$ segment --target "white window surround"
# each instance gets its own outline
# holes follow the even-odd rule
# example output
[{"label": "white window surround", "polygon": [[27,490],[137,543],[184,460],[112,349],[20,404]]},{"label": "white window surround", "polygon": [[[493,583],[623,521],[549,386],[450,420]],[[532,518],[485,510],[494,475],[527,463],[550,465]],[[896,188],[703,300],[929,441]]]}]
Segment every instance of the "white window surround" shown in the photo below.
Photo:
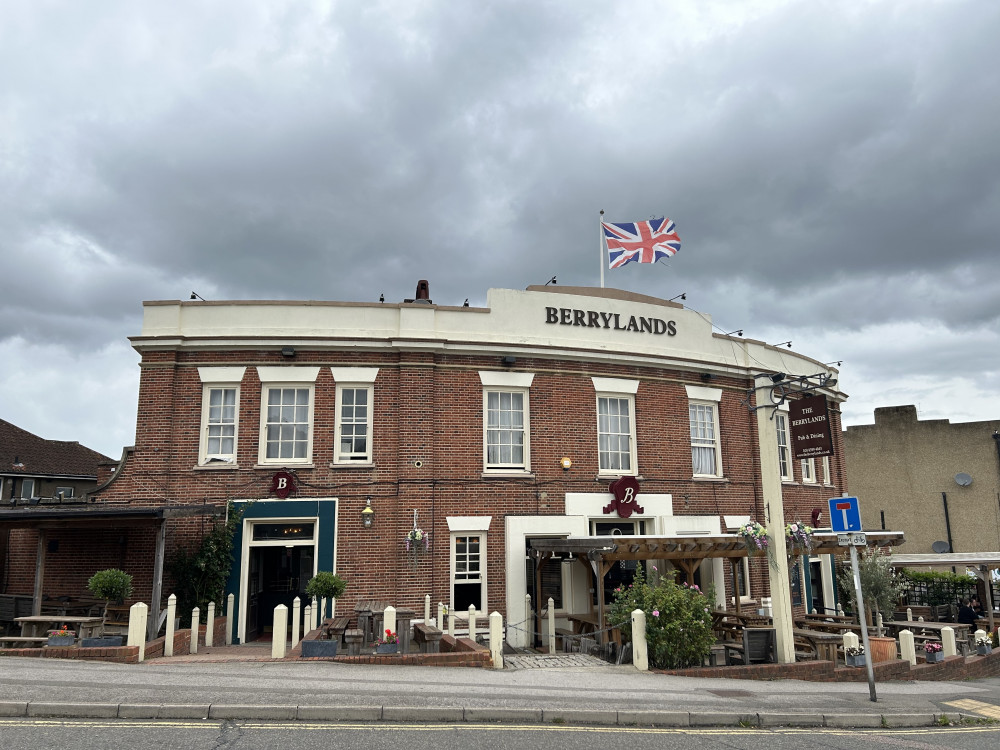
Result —
[{"label": "white window surround", "polygon": [[461,517],[446,517],[446,521],[450,532],[484,532],[488,531],[492,520],[492,516],[465,516]]},{"label": "white window surround", "polygon": [[[722,389],[685,385],[689,401],[689,420],[693,478],[710,479],[718,479],[724,477],[721,461],[721,434],[719,418],[719,404],[722,394]],[[700,434],[710,429],[711,439]],[[708,457],[711,457],[713,466],[708,465]],[[711,449],[712,453],[708,454],[706,449]],[[698,469],[714,469],[708,471]]]},{"label": "white window surround", "polygon": [[246,367],[230,367],[198,366],[198,370],[201,383],[210,383],[239,384],[243,379],[245,373]]},{"label": "white window surround", "polygon": [[[380,368],[370,367],[330,367],[336,386],[334,453],[332,466],[371,466],[373,462],[373,437],[374,383]],[[365,435],[365,450],[361,452],[352,451],[342,452],[344,405],[344,389],[358,391],[362,390],[367,392]],[[348,423],[352,428],[362,423],[356,419]]]},{"label": "white window surround", "polygon": [[823,484],[827,486],[832,486],[832,480],[830,459],[829,455],[822,458],[823,478]]},{"label": "white window surround", "polygon": [[[449,539],[450,561],[449,610],[455,610],[455,586],[479,583],[480,603],[477,612],[489,613],[487,577],[487,555],[488,533],[484,531],[450,531]],[[469,563],[475,560],[478,568],[474,571],[469,569],[458,571],[458,555],[457,544],[459,539],[466,539],[467,548],[465,554],[465,562]],[[474,554],[471,550],[470,538],[477,538],[478,550]]]},{"label": "white window surround", "polygon": [[[483,389],[483,473],[491,475],[529,475],[531,470],[530,453],[530,400],[529,391],[535,373],[488,371],[478,371]],[[521,461],[514,460],[513,449],[516,444],[511,442],[512,455],[510,461],[502,462],[497,455],[497,461],[490,462],[490,433],[508,432],[513,441],[513,434],[518,431],[515,425],[489,425],[489,416],[490,412],[489,397],[491,393],[521,394],[521,404],[519,409],[521,418],[520,437]],[[502,443],[497,443],[496,448],[502,447]]]},{"label": "white window surround", "polygon": [[25,478],[21,480],[20,498],[25,499],[32,499],[38,496],[35,489],[36,483],[34,479]]},{"label": "white window surround", "polygon": [[[239,382],[210,380],[203,384],[198,466],[212,465],[235,466],[237,453],[239,428],[240,388]],[[232,440],[232,451],[221,451],[225,441],[229,436]],[[212,404],[213,391],[220,391],[220,403]],[[226,404],[225,391],[233,391],[232,404]],[[226,406],[232,406],[232,419],[225,416]],[[219,450],[210,451],[214,444]]]},{"label": "white window surround", "polygon": [[636,395],[640,382],[639,380],[601,377],[592,377],[592,381],[596,392],[610,394],[623,394]]},{"label": "white window surround", "polygon": [[815,458],[801,459],[801,466],[802,480],[803,484],[817,484]]},{"label": "white window surround", "polygon": [[[596,399],[595,404],[596,408],[598,444],[598,476],[612,477],[625,476],[638,476],[636,441],[636,431],[635,398],[641,381],[634,379],[624,379],[592,376]],[[626,453],[620,449],[620,439],[624,433],[601,430],[602,417],[600,405],[602,399],[615,399],[627,401],[627,415],[629,432],[627,439],[628,444],[627,459],[630,466],[615,468],[601,465],[601,453],[616,454],[620,456]],[[618,448],[609,445],[602,452],[601,443],[602,436],[608,437],[609,443],[613,437],[618,441]],[[609,413],[603,416],[609,422],[616,416]]]},{"label": "white window surround", "polygon": [[[283,465],[312,466],[312,456],[315,394],[315,381],[318,376],[320,367],[277,366],[257,367],[258,375],[262,383],[258,461],[259,466],[279,466]],[[308,390],[308,402],[303,422],[307,427],[304,455],[297,457],[267,457],[269,392],[274,389]],[[291,404],[284,404],[281,408],[287,408]]]},{"label": "white window surround", "polygon": [[788,417],[788,405],[786,401],[777,407],[774,416],[776,435],[778,443],[779,474],[783,482],[794,482],[792,457],[790,447],[790,435]]},{"label": "white window surround", "polygon": [[698,401],[715,402],[717,403],[721,401],[722,393],[722,389],[699,386],[686,385],[685,387],[688,399]]},{"label": "white window surround", "polygon": [[257,366],[258,376],[262,384],[284,383],[315,383],[320,370],[320,366]]}]

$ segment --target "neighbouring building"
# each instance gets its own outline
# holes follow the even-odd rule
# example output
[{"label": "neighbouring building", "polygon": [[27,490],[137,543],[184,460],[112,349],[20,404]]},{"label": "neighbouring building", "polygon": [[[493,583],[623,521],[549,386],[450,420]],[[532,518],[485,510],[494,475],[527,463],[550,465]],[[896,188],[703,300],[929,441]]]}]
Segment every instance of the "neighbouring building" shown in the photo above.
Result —
[{"label": "neighbouring building", "polygon": [[915,405],[875,408],[874,424],[849,426],[844,433],[849,489],[858,498],[866,528],[897,529],[906,532],[906,554],[1000,552],[1000,420],[954,423],[946,419],[919,420]]},{"label": "neighbouring building", "polygon": [[[609,535],[677,536],[682,547],[694,537],[727,534],[749,519],[764,520],[756,417],[750,408],[781,379],[822,375],[833,436],[834,456],[795,462],[791,457],[787,403],[777,406],[763,439],[777,444],[785,518],[807,521],[846,489],[839,405],[845,399],[830,367],[786,348],[715,332],[710,317],[676,303],[613,289],[537,286],[523,290],[490,289],[485,307],[435,305],[422,281],[415,300],[387,304],[310,301],[146,301],[141,333],[130,340],[142,359],[136,437],[113,478],[90,495],[90,521],[96,524],[128,523],[126,564],[136,566],[136,597],[157,604],[170,590],[161,587],[163,562],[179,547],[191,547],[230,506],[244,513],[228,590],[236,596],[236,639],[246,641],[269,629],[274,604],[291,602],[316,570],[334,570],[347,580],[346,613],[358,599],[381,599],[422,612],[425,593],[454,609],[499,610],[510,625],[509,638],[525,633],[525,596],[554,599],[558,615],[591,609],[597,597],[592,569],[565,558],[536,575],[532,544],[554,539]],[[714,586],[720,606],[740,594],[757,599],[769,593],[766,557],[729,565],[711,557],[686,563],[682,572],[692,582]],[[793,606],[831,610],[836,607],[831,555],[797,558],[791,573]],[[636,481],[627,511],[613,509],[610,485],[624,477]],[[604,590],[630,579],[637,563],[622,560],[606,575]],[[673,564],[656,565],[662,576]]]}]

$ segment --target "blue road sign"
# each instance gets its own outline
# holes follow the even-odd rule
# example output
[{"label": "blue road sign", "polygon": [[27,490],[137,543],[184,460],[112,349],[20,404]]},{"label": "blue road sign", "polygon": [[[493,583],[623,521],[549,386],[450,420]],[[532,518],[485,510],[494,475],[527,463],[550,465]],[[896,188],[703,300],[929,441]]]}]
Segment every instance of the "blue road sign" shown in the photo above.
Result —
[{"label": "blue road sign", "polygon": [[829,506],[831,527],[834,532],[850,532],[863,530],[858,501],[858,497],[829,498]]}]

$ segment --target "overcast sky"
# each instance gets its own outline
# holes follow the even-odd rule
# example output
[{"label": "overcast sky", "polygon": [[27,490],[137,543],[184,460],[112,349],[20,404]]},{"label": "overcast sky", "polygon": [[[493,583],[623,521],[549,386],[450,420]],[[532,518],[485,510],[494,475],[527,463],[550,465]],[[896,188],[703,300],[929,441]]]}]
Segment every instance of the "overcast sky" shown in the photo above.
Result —
[{"label": "overcast sky", "polygon": [[139,359],[125,338],[140,333],[142,300],[263,298],[401,301],[426,277],[434,302],[484,304],[488,287],[524,288],[556,276],[560,285],[598,286],[597,211],[618,222],[665,215],[675,220],[683,248],[670,262],[606,271],[606,285],[667,298],[686,291],[688,306],[711,315],[717,325],[827,361],[842,360],[846,424],[872,423],[875,406],[916,403],[921,417],[968,421],[1000,418],[1000,41],[1000,2],[898,2],[522,1],[288,2],[261,0],[144,2],[0,0],[0,413],[1,417],[45,438],[78,441],[116,458],[134,439]]}]

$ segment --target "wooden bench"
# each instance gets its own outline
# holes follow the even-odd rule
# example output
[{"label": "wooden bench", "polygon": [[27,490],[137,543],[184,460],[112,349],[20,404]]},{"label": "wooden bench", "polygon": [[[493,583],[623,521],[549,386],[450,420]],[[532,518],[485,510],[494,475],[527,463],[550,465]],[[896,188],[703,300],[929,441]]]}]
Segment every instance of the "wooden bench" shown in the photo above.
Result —
[{"label": "wooden bench", "polygon": [[413,623],[413,639],[420,649],[421,653],[440,653],[440,642],[444,634],[442,630],[426,623]]},{"label": "wooden bench", "polygon": [[335,618],[328,618],[324,620],[320,627],[320,639],[327,639],[342,642],[344,634],[350,623],[350,616],[342,616]]},{"label": "wooden bench", "polygon": [[561,644],[561,650],[565,652],[572,652],[576,638],[579,635],[570,629],[556,628],[555,633],[557,640],[557,649]]},{"label": "wooden bench", "polygon": [[26,644],[31,647],[35,647],[43,645],[47,642],[48,638],[44,637],[9,636],[11,637],[0,637],[0,644],[10,643],[12,648],[19,648],[18,644]]}]

